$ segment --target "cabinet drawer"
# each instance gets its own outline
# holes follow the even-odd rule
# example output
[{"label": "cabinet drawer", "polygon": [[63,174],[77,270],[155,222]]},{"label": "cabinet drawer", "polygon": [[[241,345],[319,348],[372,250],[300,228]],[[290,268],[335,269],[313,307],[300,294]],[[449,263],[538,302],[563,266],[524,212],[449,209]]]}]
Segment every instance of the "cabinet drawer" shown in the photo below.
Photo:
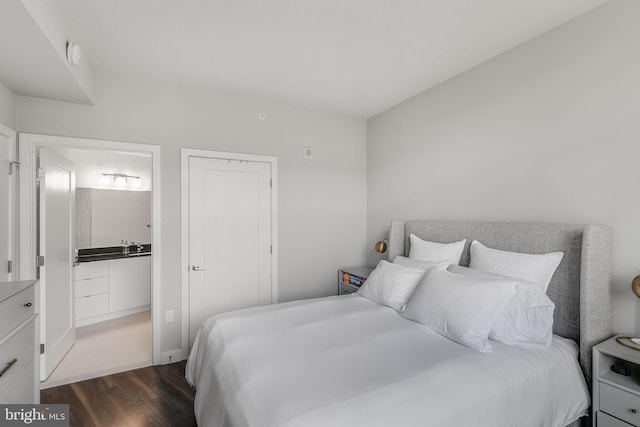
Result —
[{"label": "cabinet drawer", "polygon": [[81,280],[91,278],[101,277],[105,277],[109,275],[109,261],[96,261],[90,262],[81,263],[76,266],[75,273],[75,280]]},{"label": "cabinet drawer", "polygon": [[78,320],[108,313],[109,309],[108,304],[109,296],[108,292],[103,294],[95,295],[78,298],[76,298],[76,320]]},{"label": "cabinet drawer", "polygon": [[604,383],[600,383],[600,410],[629,423],[636,425],[640,425],[640,396],[635,395]]},{"label": "cabinet drawer", "polygon": [[0,303],[0,338],[1,338],[10,331],[33,314],[35,309],[34,305],[35,301],[34,296],[34,286],[31,286],[1,302]]},{"label": "cabinet drawer", "polygon": [[632,427],[632,425],[617,419],[603,412],[597,411],[597,427]]},{"label": "cabinet drawer", "polygon": [[355,288],[342,283],[340,283],[339,291],[339,295],[350,294],[355,292],[358,290]]},{"label": "cabinet drawer", "polygon": [[0,391],[0,404],[35,404],[35,378],[34,361],[32,360],[23,369],[9,386],[4,391]]},{"label": "cabinet drawer", "polygon": [[94,295],[105,293],[109,291],[109,277],[98,277],[100,278],[95,278],[80,280],[76,280],[75,284],[76,294],[76,298],[84,297]]},{"label": "cabinet drawer", "polygon": [[[13,360],[17,361],[0,377],[0,395],[2,395],[9,386],[20,373],[33,361],[35,349],[35,319],[22,327],[19,331],[0,346],[0,371],[4,370]],[[30,385],[33,391],[33,380]]]}]

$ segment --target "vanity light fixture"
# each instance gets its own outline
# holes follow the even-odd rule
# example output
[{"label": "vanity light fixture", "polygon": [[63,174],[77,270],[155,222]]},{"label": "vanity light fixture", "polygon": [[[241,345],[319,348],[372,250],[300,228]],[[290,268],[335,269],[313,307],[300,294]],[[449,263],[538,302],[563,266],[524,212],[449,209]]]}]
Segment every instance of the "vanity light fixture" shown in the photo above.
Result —
[{"label": "vanity light fixture", "polygon": [[117,175],[113,178],[115,185],[120,186],[124,186],[127,184],[127,180],[126,176],[118,175]]},{"label": "vanity light fixture", "polygon": [[103,179],[100,180],[103,185],[113,185],[118,187],[122,187],[141,188],[142,186],[141,178],[138,176],[133,176],[124,174],[114,173],[103,173]]}]

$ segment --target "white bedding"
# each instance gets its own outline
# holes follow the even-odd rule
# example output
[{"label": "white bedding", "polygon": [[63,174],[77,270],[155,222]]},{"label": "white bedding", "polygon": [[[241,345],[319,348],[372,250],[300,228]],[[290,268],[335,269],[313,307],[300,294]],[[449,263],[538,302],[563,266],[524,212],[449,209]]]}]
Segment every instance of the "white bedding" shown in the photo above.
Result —
[{"label": "white bedding", "polygon": [[377,305],[358,295],[346,295],[265,306],[232,312],[208,319],[198,334],[188,360],[186,377],[196,387],[195,412],[199,427],[244,426],[452,426],[565,426],[584,414],[589,405],[589,395],[577,361],[577,346],[573,341],[555,336],[548,350],[530,350],[493,343],[493,353],[478,353],[441,336],[424,326],[402,318],[391,308]]}]

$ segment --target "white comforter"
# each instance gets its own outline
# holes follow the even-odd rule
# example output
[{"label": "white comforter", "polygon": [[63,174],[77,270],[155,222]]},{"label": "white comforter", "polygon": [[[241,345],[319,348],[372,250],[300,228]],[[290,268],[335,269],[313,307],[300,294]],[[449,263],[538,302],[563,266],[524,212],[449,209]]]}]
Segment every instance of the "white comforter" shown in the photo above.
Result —
[{"label": "white comforter", "polygon": [[577,347],[573,341],[554,336],[551,348],[545,351],[520,349],[495,343],[493,353],[478,353],[443,337],[422,325],[403,319],[391,308],[379,306],[355,294],[286,303],[231,312],[208,319],[197,336],[187,364],[186,379],[196,387],[195,412],[199,427],[242,426],[431,426],[435,427],[458,426],[564,426],[583,415],[590,404],[588,392],[577,361]]}]

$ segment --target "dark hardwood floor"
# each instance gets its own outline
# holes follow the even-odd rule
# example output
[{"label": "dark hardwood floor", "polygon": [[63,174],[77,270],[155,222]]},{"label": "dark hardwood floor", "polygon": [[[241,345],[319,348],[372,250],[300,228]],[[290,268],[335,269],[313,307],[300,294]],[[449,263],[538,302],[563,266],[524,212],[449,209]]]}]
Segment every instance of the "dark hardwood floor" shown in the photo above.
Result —
[{"label": "dark hardwood floor", "polygon": [[196,426],[193,405],[195,390],[189,386],[184,377],[185,361],[172,364],[143,368],[48,389],[41,391],[41,403],[70,403],[70,425],[83,427],[98,426],[173,426],[187,427]]}]

